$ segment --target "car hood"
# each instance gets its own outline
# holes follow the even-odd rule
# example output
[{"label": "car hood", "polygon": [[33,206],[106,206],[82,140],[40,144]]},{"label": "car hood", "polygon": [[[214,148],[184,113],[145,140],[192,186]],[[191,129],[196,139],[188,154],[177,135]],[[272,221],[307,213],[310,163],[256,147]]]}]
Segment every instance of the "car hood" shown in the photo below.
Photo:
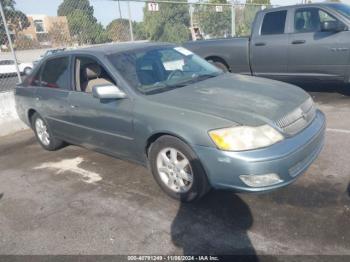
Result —
[{"label": "car hood", "polygon": [[310,97],[305,91],[295,86],[281,82],[262,78],[227,73],[216,77],[180,88],[154,95],[150,95],[149,98],[154,101],[169,106],[176,107],[183,110],[190,110],[225,119],[239,124],[255,126],[268,123],[274,123],[298,107]]}]

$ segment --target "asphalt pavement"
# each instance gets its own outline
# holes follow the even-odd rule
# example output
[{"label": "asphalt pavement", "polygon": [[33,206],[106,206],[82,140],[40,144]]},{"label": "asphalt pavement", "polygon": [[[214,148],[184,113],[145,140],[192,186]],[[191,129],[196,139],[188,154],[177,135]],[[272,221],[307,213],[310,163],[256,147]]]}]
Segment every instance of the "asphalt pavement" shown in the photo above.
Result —
[{"label": "asphalt pavement", "polygon": [[46,152],[38,145],[31,131],[23,131],[0,139],[0,254],[153,254],[207,254],[296,255],[350,255],[350,197],[349,193],[350,171],[350,96],[344,95],[343,90],[321,90],[314,88],[311,93],[318,105],[326,114],[328,123],[325,147],[320,156],[304,175],[293,184],[283,189],[267,194],[235,194],[231,192],[213,191],[198,203],[182,204],[169,198],[163,193],[145,168],[75,146],[68,146],[56,152]]}]

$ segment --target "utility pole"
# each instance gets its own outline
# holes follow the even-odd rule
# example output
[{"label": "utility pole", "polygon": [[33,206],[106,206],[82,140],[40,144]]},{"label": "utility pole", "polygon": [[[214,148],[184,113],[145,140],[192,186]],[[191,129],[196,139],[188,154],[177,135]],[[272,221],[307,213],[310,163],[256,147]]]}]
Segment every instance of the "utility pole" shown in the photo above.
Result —
[{"label": "utility pole", "polygon": [[234,37],[236,36],[236,32],[235,19],[235,5],[234,0],[232,0],[231,3],[231,36]]},{"label": "utility pole", "polygon": [[131,1],[127,1],[128,7],[128,13],[129,23],[130,37],[131,41],[134,41],[133,28],[131,15],[130,2]]}]

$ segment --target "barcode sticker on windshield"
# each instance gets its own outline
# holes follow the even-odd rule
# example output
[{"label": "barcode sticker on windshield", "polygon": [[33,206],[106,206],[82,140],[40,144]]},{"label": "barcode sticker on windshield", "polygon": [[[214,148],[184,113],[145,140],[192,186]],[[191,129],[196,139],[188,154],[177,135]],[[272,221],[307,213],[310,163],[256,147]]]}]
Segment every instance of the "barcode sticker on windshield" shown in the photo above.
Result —
[{"label": "barcode sticker on windshield", "polygon": [[174,49],[182,54],[186,56],[193,55],[193,53],[189,50],[182,47],[175,47]]}]

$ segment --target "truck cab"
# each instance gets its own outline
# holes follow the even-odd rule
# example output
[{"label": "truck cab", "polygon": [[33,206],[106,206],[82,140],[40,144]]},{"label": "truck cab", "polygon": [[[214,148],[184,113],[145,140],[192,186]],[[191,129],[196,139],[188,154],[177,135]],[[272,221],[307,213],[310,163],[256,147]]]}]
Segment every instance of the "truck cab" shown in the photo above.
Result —
[{"label": "truck cab", "polygon": [[350,30],[350,5],[338,3],[321,3],[314,4],[288,6],[263,10],[258,12],[252,25],[252,33],[250,37],[239,37],[199,41],[187,43],[184,46],[193,51],[222,68],[235,73],[265,77],[293,83],[313,81],[350,83]]},{"label": "truck cab", "polygon": [[348,26],[349,22],[345,15],[342,15],[332,7],[338,4],[313,4],[309,5],[301,5],[265,10],[258,13],[253,24],[253,29],[250,44],[250,61],[251,69],[253,74],[259,76],[284,80],[317,80],[348,81],[349,63],[350,31]]}]

